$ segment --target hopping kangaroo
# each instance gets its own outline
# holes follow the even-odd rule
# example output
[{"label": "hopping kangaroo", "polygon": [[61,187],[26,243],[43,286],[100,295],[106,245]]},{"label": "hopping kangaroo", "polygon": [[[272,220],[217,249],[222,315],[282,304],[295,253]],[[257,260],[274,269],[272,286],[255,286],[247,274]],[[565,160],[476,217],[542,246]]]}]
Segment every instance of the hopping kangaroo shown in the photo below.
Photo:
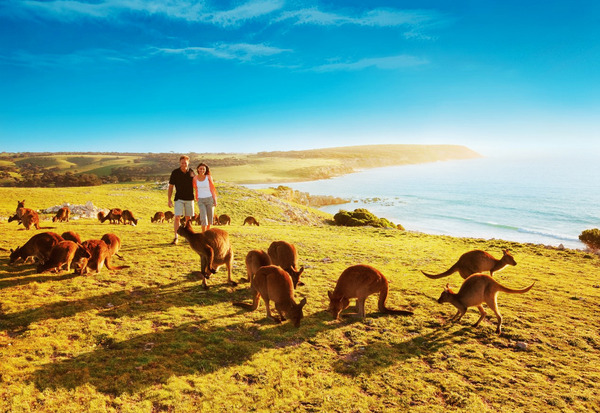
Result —
[{"label": "hopping kangaroo", "polygon": [[44,232],[32,236],[22,247],[18,247],[14,250],[10,250],[11,253],[9,262],[12,264],[22,259],[25,263],[30,259],[37,258],[40,263],[44,263],[50,256],[51,251],[53,247],[63,240],[61,236],[53,232]]},{"label": "hopping kangaroo", "polygon": [[502,318],[497,306],[497,296],[499,292],[522,294],[530,290],[534,286],[535,282],[528,287],[520,290],[510,289],[500,284],[490,276],[485,274],[473,274],[465,280],[457,293],[454,293],[447,284],[444,290],[438,300],[438,303],[450,303],[457,308],[457,313],[449,320],[453,322],[459,321],[466,312],[468,307],[477,306],[481,316],[474,325],[476,328],[487,315],[482,305],[485,302],[494,312],[498,320],[497,325],[496,333],[501,334]]},{"label": "hopping kangaroo", "polygon": [[502,269],[507,265],[517,265],[515,260],[508,250],[503,250],[503,255],[501,259],[497,259],[485,251],[479,250],[473,250],[463,254],[455,264],[449,269],[442,273],[434,275],[421,271],[425,276],[434,279],[442,278],[458,271],[462,278],[465,279],[473,274],[485,271],[489,271],[492,277],[493,273]]},{"label": "hopping kangaroo", "polygon": [[[259,304],[259,300],[261,295],[265,304],[267,317],[278,323],[285,321],[286,317],[292,322],[295,327],[299,327],[301,319],[303,318],[303,308],[306,303],[306,298],[304,298],[298,303],[295,302],[292,281],[288,273],[277,266],[271,265],[259,268],[253,278],[251,286],[253,304],[240,303],[234,302],[233,305],[249,309],[253,311],[257,309]],[[270,309],[270,301],[273,301],[280,318],[272,317]]]},{"label": "hopping kangaroo", "polygon": [[84,259],[89,259],[91,255],[88,250],[87,250],[80,244],[66,240],[68,241],[63,241],[53,247],[49,258],[45,263],[38,265],[37,272],[40,273],[49,271],[52,272],[58,272],[62,270],[63,266],[66,266],[66,270],[68,271],[73,261],[78,262]]},{"label": "hopping kangaroo", "polygon": [[253,217],[251,216],[247,216],[249,217],[246,217],[243,223],[243,225],[244,225],[248,224],[249,226],[256,225],[254,226],[259,226],[259,222]]},{"label": "hopping kangaroo", "polygon": [[333,291],[328,291],[328,294],[330,302],[328,310],[335,319],[339,319],[340,312],[349,307],[350,299],[356,298],[358,310],[357,316],[361,318],[365,318],[365,302],[368,296],[372,294],[379,293],[378,307],[379,312],[388,314],[405,315],[413,315],[412,311],[388,309],[385,304],[387,299],[389,287],[388,282],[384,275],[372,266],[360,264],[349,267],[342,272]]},{"label": "hopping kangaroo", "polygon": [[271,259],[271,261],[274,265],[278,265],[286,271],[291,277],[295,288],[299,285],[303,285],[305,284],[299,281],[300,277],[304,270],[303,265],[299,270],[297,262],[298,258],[296,249],[294,245],[285,241],[273,241],[268,249],[268,253]]},{"label": "hopping kangaroo", "polygon": [[228,276],[228,283],[234,286],[238,284],[231,279],[231,273],[233,261],[233,253],[227,232],[217,228],[212,228],[203,232],[197,233],[193,231],[190,220],[178,228],[177,233],[182,236],[187,240],[191,247],[201,258],[201,272],[203,276],[203,288],[208,289],[206,282],[212,272],[214,275],[220,266],[226,265]]},{"label": "hopping kangaroo", "polygon": [[253,277],[256,273],[261,267],[271,265],[271,260],[268,254],[261,250],[250,250],[246,256],[245,261],[248,279],[251,284]]}]

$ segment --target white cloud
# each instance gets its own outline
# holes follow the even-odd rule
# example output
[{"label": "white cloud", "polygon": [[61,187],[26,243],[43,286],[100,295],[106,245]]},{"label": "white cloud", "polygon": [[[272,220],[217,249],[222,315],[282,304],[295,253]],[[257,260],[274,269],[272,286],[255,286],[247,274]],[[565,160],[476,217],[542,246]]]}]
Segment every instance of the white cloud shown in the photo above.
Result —
[{"label": "white cloud", "polygon": [[77,69],[80,65],[87,64],[97,64],[103,62],[128,62],[137,58],[130,55],[126,56],[112,50],[102,49],[89,49],[72,53],[62,54],[33,54],[25,52],[19,52],[9,56],[4,56],[0,58],[4,62],[18,66],[23,66],[43,68],[52,68],[56,67]]},{"label": "white cloud", "polygon": [[414,56],[406,55],[395,55],[397,56],[392,56],[377,58],[369,58],[363,59],[353,62],[347,62],[333,63],[315,67],[311,70],[321,72],[344,71],[356,71],[368,68],[376,68],[386,70],[391,70],[425,65],[429,63],[426,59],[419,58]]},{"label": "white cloud", "polygon": [[155,53],[171,55],[180,55],[192,60],[204,56],[210,56],[221,59],[230,60],[235,60],[247,62],[263,57],[267,57],[291,51],[290,49],[282,49],[269,46],[262,44],[256,44],[238,43],[236,44],[218,44],[212,47],[198,47],[176,48],[159,48],[155,49]]}]

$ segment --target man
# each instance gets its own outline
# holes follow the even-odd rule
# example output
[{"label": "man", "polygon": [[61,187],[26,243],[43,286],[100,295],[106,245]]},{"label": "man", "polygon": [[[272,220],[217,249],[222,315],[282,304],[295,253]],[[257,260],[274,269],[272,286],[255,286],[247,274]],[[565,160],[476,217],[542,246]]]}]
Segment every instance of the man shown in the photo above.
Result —
[{"label": "man", "polygon": [[194,201],[193,180],[194,174],[193,170],[189,168],[189,157],[183,154],[180,158],[180,167],[172,171],[169,181],[168,194],[168,204],[169,208],[173,208],[172,195],[174,186],[175,188],[174,221],[174,237],[172,244],[177,244],[178,240],[178,236],[177,231],[180,225],[181,216],[184,216],[186,220],[191,219],[194,215]]}]

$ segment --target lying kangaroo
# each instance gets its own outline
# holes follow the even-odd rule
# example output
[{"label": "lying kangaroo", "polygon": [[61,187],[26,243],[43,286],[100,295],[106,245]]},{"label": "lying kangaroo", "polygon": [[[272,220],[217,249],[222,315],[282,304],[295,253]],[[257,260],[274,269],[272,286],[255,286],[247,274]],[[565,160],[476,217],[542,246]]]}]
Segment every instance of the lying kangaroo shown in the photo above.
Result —
[{"label": "lying kangaroo", "polygon": [[248,281],[251,283],[254,276],[260,267],[271,265],[271,260],[268,254],[261,250],[250,250],[245,259],[246,268],[248,277]]},{"label": "lying kangaroo", "polygon": [[436,279],[444,277],[458,271],[462,278],[465,279],[473,274],[485,271],[489,271],[492,277],[493,273],[502,269],[507,265],[517,265],[515,260],[508,250],[503,250],[503,256],[500,260],[496,259],[487,252],[480,250],[473,250],[463,254],[455,264],[445,272],[435,275],[420,271],[426,276],[433,279]]},{"label": "lying kangaroo", "polygon": [[116,234],[112,233],[107,233],[102,236],[100,239],[106,243],[109,249],[109,253],[112,258],[113,254],[122,259],[122,257],[118,253],[122,245],[121,240]]},{"label": "lying kangaroo", "polygon": [[80,237],[79,234],[73,231],[67,231],[62,234],[61,237],[65,240],[73,241],[73,242],[81,244],[82,242]]},{"label": "lying kangaroo", "polygon": [[[267,317],[278,323],[285,321],[286,317],[292,322],[295,327],[299,327],[301,319],[303,318],[303,308],[306,303],[306,298],[304,298],[298,303],[295,302],[292,281],[288,273],[277,266],[271,265],[259,268],[253,278],[251,286],[253,304],[240,303],[234,302],[233,305],[252,310],[256,310],[259,304],[259,300],[261,296],[265,302]],[[275,302],[275,307],[281,318],[272,317],[270,309],[270,301]]]},{"label": "lying kangaroo", "polygon": [[333,291],[328,291],[328,294],[330,302],[328,310],[337,321],[341,312],[348,307],[351,298],[356,298],[358,310],[357,316],[360,318],[365,318],[365,302],[368,296],[375,293],[379,293],[378,308],[379,312],[388,314],[407,315],[413,315],[413,311],[397,310],[388,309],[385,304],[387,299],[389,286],[387,280],[383,274],[372,266],[362,264],[349,267],[342,272]]},{"label": "lying kangaroo", "polygon": [[130,210],[123,210],[122,213],[121,218],[124,225],[129,224],[133,225],[131,226],[136,226],[139,220],[135,218],[133,214]]},{"label": "lying kangaroo", "polygon": [[165,214],[162,212],[156,212],[152,218],[151,219],[151,223],[155,223],[155,222],[159,223],[163,223],[165,219]]},{"label": "lying kangaroo", "polygon": [[62,207],[57,211],[55,216],[52,219],[53,222],[69,222],[70,212],[70,211],[69,207]]},{"label": "lying kangaroo", "polygon": [[296,249],[294,245],[285,241],[273,241],[267,250],[272,263],[279,266],[289,273],[292,279],[294,287],[295,289],[299,285],[303,285],[305,284],[299,281],[300,277],[304,270],[303,265],[299,270],[297,262],[298,258]]},{"label": "lying kangaroo", "polygon": [[496,281],[491,276],[484,274],[473,274],[466,279],[460,288],[458,293],[453,293],[447,284],[444,290],[438,300],[438,303],[450,303],[457,308],[457,313],[449,320],[453,322],[459,321],[465,313],[468,307],[477,306],[481,316],[474,325],[476,328],[487,315],[482,305],[485,302],[494,312],[498,320],[496,333],[501,334],[502,317],[497,307],[497,298],[498,292],[515,293],[521,294],[530,290],[534,286],[535,282],[528,287],[520,290],[511,289],[503,286]]},{"label": "lying kangaroo", "polygon": [[22,247],[18,247],[14,250],[10,250],[11,253],[9,263],[12,264],[20,260],[26,262],[35,258],[41,263],[47,261],[50,256],[51,251],[53,247],[63,240],[61,236],[53,232],[42,232],[44,233],[39,233],[31,237]]},{"label": "lying kangaroo", "polygon": [[246,217],[243,223],[243,225],[245,225],[247,224],[251,226],[252,225],[259,226],[259,222],[253,217],[251,216],[247,216],[249,217]]},{"label": "lying kangaroo", "polygon": [[73,261],[79,262],[83,259],[87,259],[91,258],[90,252],[80,244],[67,240],[59,243],[52,248],[49,259],[45,263],[38,265],[37,270],[38,273],[47,272],[58,272],[62,270],[63,266],[66,266],[66,270],[68,271]]},{"label": "lying kangaroo", "polygon": [[219,225],[230,225],[231,221],[231,220],[230,216],[226,214],[223,214],[218,217],[218,221]]},{"label": "lying kangaroo", "polygon": [[190,220],[178,228],[177,233],[182,236],[187,240],[191,247],[201,258],[201,272],[203,276],[203,288],[208,289],[206,282],[210,275],[215,273],[221,265],[226,265],[228,276],[228,283],[235,287],[238,284],[231,279],[231,273],[233,261],[233,253],[227,232],[217,228],[212,228],[203,232],[198,233],[194,232]]},{"label": "lying kangaroo", "polygon": [[90,252],[91,256],[89,259],[82,258],[79,272],[80,275],[86,274],[89,271],[93,271],[99,273],[104,265],[110,270],[118,270],[130,267],[126,265],[114,267],[110,264],[111,254],[108,245],[102,240],[93,239],[85,241],[82,245],[85,248]]}]

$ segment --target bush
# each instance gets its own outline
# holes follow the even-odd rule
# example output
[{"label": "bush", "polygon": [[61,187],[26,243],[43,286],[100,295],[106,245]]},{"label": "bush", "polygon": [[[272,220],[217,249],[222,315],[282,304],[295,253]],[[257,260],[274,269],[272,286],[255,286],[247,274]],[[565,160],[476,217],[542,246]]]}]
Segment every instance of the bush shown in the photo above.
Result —
[{"label": "bush", "polygon": [[597,228],[593,229],[585,230],[579,235],[579,239],[589,248],[593,250],[600,250],[600,229]]},{"label": "bush", "polygon": [[368,210],[360,208],[361,209],[356,209],[352,212],[341,210],[336,214],[334,216],[334,220],[337,225],[344,226],[371,226],[381,228],[394,228],[403,229],[402,225],[397,226],[385,218],[378,218]]}]

